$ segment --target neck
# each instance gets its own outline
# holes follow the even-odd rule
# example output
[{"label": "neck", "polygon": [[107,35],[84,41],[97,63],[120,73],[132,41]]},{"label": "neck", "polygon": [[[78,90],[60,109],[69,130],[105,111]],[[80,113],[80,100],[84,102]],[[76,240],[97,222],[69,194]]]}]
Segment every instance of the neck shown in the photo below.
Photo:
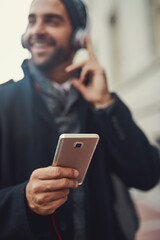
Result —
[{"label": "neck", "polygon": [[45,73],[45,74],[50,81],[59,83],[60,84],[64,83],[65,82],[70,78],[70,74],[65,71],[66,67],[72,64],[72,60],[74,59],[71,59],[66,62],[61,64],[60,64],[56,66],[54,66],[54,68],[46,72]]}]

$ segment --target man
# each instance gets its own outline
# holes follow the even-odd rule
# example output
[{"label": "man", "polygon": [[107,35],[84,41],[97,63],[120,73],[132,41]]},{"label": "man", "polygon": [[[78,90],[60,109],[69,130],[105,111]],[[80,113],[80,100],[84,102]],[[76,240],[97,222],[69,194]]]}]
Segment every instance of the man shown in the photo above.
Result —
[{"label": "man", "polygon": [[[72,64],[73,58],[77,48],[73,43],[73,35],[79,27],[85,28],[87,17],[84,5],[80,0],[34,0],[31,5],[26,32],[23,37],[24,44],[28,49],[32,56],[31,60],[24,61],[23,67],[25,78],[17,82],[10,81],[0,87],[0,239],[46,239],[63,239],[72,240],[81,239],[85,240],[104,239],[112,240],[119,239],[127,239],[124,231],[121,227],[115,207],[116,195],[112,174],[116,175],[124,184],[127,188],[132,187],[144,190],[152,188],[158,182],[160,164],[157,151],[148,141],[142,132],[133,121],[129,111],[116,94],[110,93],[108,88],[105,74],[94,53],[89,37],[86,37],[85,43],[89,54],[89,60],[76,65]],[[83,185],[77,188],[77,179],[78,173],[76,169],[52,167],[53,158],[59,135],[65,132],[74,132],[99,133],[100,141],[90,165]],[[79,76],[74,76],[79,71]]]}]

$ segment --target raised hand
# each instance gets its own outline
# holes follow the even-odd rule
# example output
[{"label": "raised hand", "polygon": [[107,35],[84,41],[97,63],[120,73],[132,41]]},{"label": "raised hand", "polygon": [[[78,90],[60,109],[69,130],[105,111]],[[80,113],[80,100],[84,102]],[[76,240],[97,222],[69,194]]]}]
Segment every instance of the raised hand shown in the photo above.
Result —
[{"label": "raised hand", "polygon": [[[94,108],[104,108],[108,106],[113,103],[113,99],[108,89],[106,76],[105,73],[104,69],[99,63],[92,47],[92,45],[89,36],[87,36],[86,41],[86,45],[89,55],[89,59],[86,61],[77,64],[73,64],[67,67],[66,70],[69,73],[71,73],[75,71],[75,70],[82,69],[81,71],[80,78],[78,79],[76,78],[72,79],[72,83],[75,88],[81,93],[85,100],[91,103],[96,107]],[[89,81],[86,85],[86,81],[89,77]]]}]

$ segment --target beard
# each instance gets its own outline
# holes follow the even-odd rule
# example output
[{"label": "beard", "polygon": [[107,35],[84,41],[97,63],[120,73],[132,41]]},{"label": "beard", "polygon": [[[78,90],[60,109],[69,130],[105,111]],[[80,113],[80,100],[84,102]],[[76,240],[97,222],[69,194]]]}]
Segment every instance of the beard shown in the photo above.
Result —
[{"label": "beard", "polygon": [[[35,65],[41,70],[45,72],[50,70],[57,66],[66,62],[72,58],[73,54],[73,49],[70,42],[68,45],[64,47],[60,46],[57,45],[56,41],[52,40],[54,39],[49,39],[48,41],[53,47],[54,45],[54,51],[47,57],[43,56],[43,52],[42,54],[40,53],[36,56],[35,57],[33,53],[32,55],[32,59]],[[36,58],[40,58],[44,59],[41,63],[37,63]]]},{"label": "beard", "polygon": [[71,58],[72,54],[72,53],[71,49],[67,48],[68,49],[65,49],[61,47],[56,47],[54,51],[46,61],[45,61],[39,65],[37,66],[40,70],[44,71],[48,71],[52,69],[57,66],[66,62]]}]

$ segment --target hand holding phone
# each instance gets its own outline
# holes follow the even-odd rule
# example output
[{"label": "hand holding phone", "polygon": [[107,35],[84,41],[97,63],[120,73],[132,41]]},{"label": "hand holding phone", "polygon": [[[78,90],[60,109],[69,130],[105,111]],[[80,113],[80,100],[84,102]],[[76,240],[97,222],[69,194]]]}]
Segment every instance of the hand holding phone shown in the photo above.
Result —
[{"label": "hand holding phone", "polygon": [[81,134],[64,134],[60,135],[55,154],[53,162],[53,166],[58,166],[77,169],[79,172],[78,181],[79,185],[82,184],[87,171],[92,158],[97,145],[99,140],[99,135],[97,134],[83,134],[79,133]]}]

